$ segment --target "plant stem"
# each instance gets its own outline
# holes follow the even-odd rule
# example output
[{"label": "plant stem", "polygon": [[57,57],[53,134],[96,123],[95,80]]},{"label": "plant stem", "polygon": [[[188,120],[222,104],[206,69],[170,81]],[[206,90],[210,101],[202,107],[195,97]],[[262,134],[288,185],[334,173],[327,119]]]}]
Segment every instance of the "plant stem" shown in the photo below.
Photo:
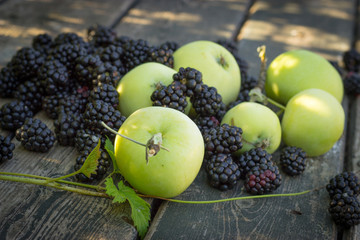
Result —
[{"label": "plant stem", "polygon": [[285,106],[277,102],[270,98],[266,97],[266,100],[272,104],[273,105],[279,108],[284,111],[286,108]]},{"label": "plant stem", "polygon": [[61,176],[57,178],[51,178],[47,180],[48,183],[53,182],[59,181],[65,179],[65,178],[69,178],[78,174],[82,172],[79,170],[75,172],[72,172],[72,173],[62,176]]},{"label": "plant stem", "polygon": [[44,186],[58,189],[72,192],[84,195],[92,196],[97,197],[110,198],[107,194],[100,192],[90,191],[88,190],[71,187],[65,186],[58,183],[48,182],[44,179],[34,179],[22,177],[14,176],[10,176],[0,175],[0,180],[18,182],[31,184],[40,185]]}]

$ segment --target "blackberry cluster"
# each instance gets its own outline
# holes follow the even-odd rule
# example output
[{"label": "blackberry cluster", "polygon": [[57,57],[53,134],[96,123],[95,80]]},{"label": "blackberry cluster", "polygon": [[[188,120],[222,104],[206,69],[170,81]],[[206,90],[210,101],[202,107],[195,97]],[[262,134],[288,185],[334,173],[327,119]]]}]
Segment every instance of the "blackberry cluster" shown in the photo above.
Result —
[{"label": "blackberry cluster", "polygon": [[69,84],[70,78],[69,73],[68,75],[68,70],[65,65],[63,65],[60,61],[53,59],[49,59],[45,61],[45,62],[38,71],[38,78],[41,84],[41,85],[45,92],[45,95],[53,95],[59,92],[67,92]]},{"label": "blackberry cluster", "polygon": [[121,75],[122,76],[118,71],[116,66],[114,66],[107,62],[100,65],[94,69],[92,73],[93,77],[92,83],[91,87],[96,87],[99,83],[100,82],[110,84],[115,88],[120,80]]},{"label": "blackberry cluster", "polygon": [[87,55],[76,59],[75,73],[74,73],[76,77],[78,82],[83,85],[91,87],[93,79],[97,77],[97,75],[95,71],[95,69],[102,65],[103,63],[101,60],[99,55],[91,54],[92,55]]},{"label": "blackberry cluster", "polygon": [[[100,153],[100,158],[98,160],[98,165],[95,174],[91,174],[89,178],[85,176],[85,175],[81,173],[77,175],[76,176],[77,180],[83,182],[93,182],[93,181],[102,179],[104,177],[108,170],[111,165],[111,160],[106,150],[104,150],[100,148],[101,154]],[[86,150],[85,150],[77,157],[76,162],[74,169],[75,171],[79,170],[83,165],[86,159],[90,153],[92,151]]]},{"label": "blackberry cluster", "polygon": [[46,115],[52,119],[56,119],[58,116],[57,109],[59,106],[61,100],[68,96],[68,94],[66,93],[60,92],[54,95],[45,96],[42,101],[42,109],[46,114]]},{"label": "blackberry cluster", "polygon": [[90,91],[89,99],[88,100],[90,101],[101,100],[109,104],[115,108],[117,108],[117,107],[119,103],[119,96],[117,91],[113,85],[100,82],[99,82],[97,86]]},{"label": "blackberry cluster", "polygon": [[220,124],[219,120],[214,117],[205,117],[197,116],[194,120],[195,123],[198,127],[202,135],[205,136],[210,130],[219,126]]},{"label": "blackberry cluster", "polygon": [[148,52],[150,47],[147,41],[140,39],[137,40],[131,39],[129,41],[125,42],[122,46],[124,50],[123,59],[122,59],[125,64],[127,71],[129,71],[135,67],[139,65],[148,61],[148,56],[149,58]]},{"label": "blackberry cluster", "polygon": [[84,122],[84,126],[100,134],[105,137],[108,136],[111,140],[116,136],[112,133],[101,124],[102,120],[107,126],[116,131],[118,130],[126,119],[119,111],[109,104],[103,101],[99,100],[95,100],[88,103],[86,106],[85,112],[83,114]]},{"label": "blackberry cluster", "polygon": [[25,103],[31,111],[35,113],[41,110],[42,105],[43,93],[42,89],[39,82],[38,83],[37,79],[31,79],[33,80],[28,80],[20,84],[17,88],[14,93],[14,97],[19,100]]},{"label": "blackberry cluster", "polygon": [[344,84],[344,88],[347,94],[354,95],[360,94],[360,74],[355,72],[349,72],[345,77],[343,80]]},{"label": "blackberry cluster", "polygon": [[157,62],[167,66],[173,69],[174,65],[173,50],[170,49],[166,46],[161,46],[159,47],[150,47],[148,51],[148,62]]},{"label": "blackberry cluster", "polygon": [[213,155],[206,161],[206,165],[205,169],[211,186],[220,190],[225,191],[233,188],[237,183],[240,178],[240,172],[236,163],[234,163],[232,156],[229,154],[220,154],[222,153]]},{"label": "blackberry cluster", "polygon": [[202,85],[203,88],[200,94],[197,94],[190,98],[190,102],[191,102],[194,109],[197,114],[204,117],[207,116],[216,116],[220,121],[225,114],[226,112],[226,107],[222,100],[222,98],[220,94],[218,94],[217,89],[214,87],[210,87],[205,84]]},{"label": "blackberry cluster", "polygon": [[173,50],[171,51],[175,52],[179,47],[179,44],[177,42],[173,41],[167,41],[161,44],[160,45],[159,47],[163,49]]},{"label": "blackberry cluster", "polygon": [[283,148],[281,152],[280,159],[280,164],[284,172],[291,176],[301,175],[300,174],[304,171],[306,167],[307,157],[306,153],[303,149],[293,146],[288,146],[284,148]]},{"label": "blackberry cluster", "polygon": [[151,94],[151,99],[153,102],[153,106],[160,106],[165,107],[172,108],[184,113],[188,103],[187,104],[186,97],[183,90],[181,89],[183,88],[181,83],[175,81],[170,84],[171,85],[165,86],[161,86]]},{"label": "blackberry cluster", "polygon": [[55,129],[54,129],[56,137],[60,145],[65,146],[74,146],[75,142],[75,138],[78,130],[82,129],[83,127],[83,122],[82,115],[77,113],[70,113],[66,114],[62,112],[54,122],[54,125]]},{"label": "blackberry cluster", "polygon": [[67,33],[61,33],[56,36],[54,40],[55,47],[59,45],[65,44],[82,45],[86,46],[87,44],[82,37],[78,35],[75,33],[69,32],[65,32]]},{"label": "blackberry cluster", "polygon": [[96,47],[106,47],[111,44],[115,42],[117,36],[116,32],[112,29],[108,27],[106,27],[102,25],[97,24],[93,26],[92,26],[87,29],[87,38],[88,42],[92,44]]},{"label": "blackberry cluster", "polygon": [[100,59],[106,64],[106,63],[111,64],[111,65],[116,67],[118,74],[119,72],[122,76],[123,75],[126,73],[126,69],[121,59],[122,59],[124,52],[123,48],[120,46],[113,45],[109,45],[109,46],[100,49],[98,54],[100,55]]},{"label": "blackberry cluster", "polygon": [[281,185],[282,177],[277,166],[273,164],[272,160],[264,164],[259,164],[252,167],[246,175],[245,186],[245,190],[249,193],[255,195],[260,195],[270,193],[277,189]]},{"label": "blackberry cluster", "polygon": [[184,86],[183,88],[186,96],[188,97],[192,97],[200,95],[202,92],[203,88],[202,73],[199,71],[193,68],[187,67],[188,68],[183,68],[181,67],[177,73],[173,75],[173,80],[180,83]]},{"label": "blackberry cluster", "polygon": [[66,68],[72,72],[74,69],[75,64],[77,58],[87,56],[88,54],[88,49],[84,46],[86,45],[76,45],[69,43],[65,44],[62,44],[57,46],[51,50],[49,59],[55,59],[57,60],[65,66],[66,66]]},{"label": "blackberry cluster", "polygon": [[33,113],[24,102],[17,100],[15,100],[10,102],[3,105],[0,109],[0,124],[1,128],[5,130],[14,131],[22,126],[27,118],[31,118],[33,117]]},{"label": "blackberry cluster", "polygon": [[345,67],[346,70],[350,72],[359,72],[360,66],[360,53],[355,49],[351,49],[343,53],[343,60]]},{"label": "blackberry cluster", "polygon": [[19,81],[18,81],[12,68],[10,67],[5,67],[1,69],[0,74],[0,97],[6,98],[9,97],[13,97],[13,94],[19,84]]},{"label": "blackberry cluster", "polygon": [[8,160],[12,159],[13,155],[13,151],[15,148],[15,147],[14,143],[11,142],[12,138],[12,136],[10,135],[6,137],[1,135],[0,136],[0,163],[4,162]]},{"label": "blackberry cluster", "polygon": [[328,210],[331,216],[335,223],[341,227],[346,228],[356,225],[360,223],[360,204],[356,197],[359,195],[360,189],[360,182],[358,178],[354,173],[350,172],[344,172],[337,175],[329,181],[326,187],[330,197],[330,202]]},{"label": "blackberry cluster", "polygon": [[245,179],[248,172],[254,167],[259,165],[266,164],[269,162],[272,162],[272,155],[265,150],[259,147],[252,149],[248,151],[246,151],[235,158],[235,162],[238,164],[241,174],[241,179]]},{"label": "blackberry cluster", "polygon": [[211,129],[204,135],[205,153],[205,159],[211,158],[211,156],[222,153],[223,154],[230,154],[235,152],[241,149],[243,145],[242,140],[242,129],[235,126],[230,126],[227,124],[223,124]]},{"label": "blackberry cluster", "polygon": [[84,129],[81,129],[76,132],[75,141],[75,147],[80,153],[86,150],[90,152],[96,147],[100,139],[101,143],[101,146],[104,146],[105,140],[105,138],[101,136],[101,134],[96,133],[96,132],[86,128],[82,128]]},{"label": "blackberry cluster", "polygon": [[40,34],[34,37],[32,41],[32,47],[36,50],[40,52],[45,55],[49,55],[50,52],[54,45],[52,37],[49,34],[45,33],[44,34]]},{"label": "blackberry cluster", "polygon": [[41,152],[48,152],[53,145],[55,141],[55,136],[54,132],[49,129],[46,124],[41,121],[40,119],[28,118],[21,127],[16,130],[16,134],[15,136],[17,140],[21,142],[21,143],[26,149],[30,151]]},{"label": "blackberry cluster", "polygon": [[37,71],[42,65],[45,61],[45,56],[41,52],[29,47],[24,47],[20,49],[16,52],[16,53],[12,58],[9,64],[11,66],[16,78],[20,81],[25,81],[32,78],[37,76]]},{"label": "blackberry cluster", "polygon": [[56,107],[56,112],[57,114],[64,113],[81,113],[81,114],[85,111],[86,105],[88,102],[86,95],[84,96],[80,93],[76,92],[78,93],[71,94],[60,100],[57,109]]}]

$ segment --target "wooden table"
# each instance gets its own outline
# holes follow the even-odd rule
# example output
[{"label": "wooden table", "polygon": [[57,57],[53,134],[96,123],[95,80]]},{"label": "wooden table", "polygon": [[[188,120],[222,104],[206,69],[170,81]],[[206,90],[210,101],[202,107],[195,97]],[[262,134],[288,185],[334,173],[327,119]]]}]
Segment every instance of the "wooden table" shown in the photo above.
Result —
[{"label": "wooden table", "polygon": [[[62,32],[75,32],[84,37],[86,28],[96,23],[113,27],[118,34],[147,40],[154,45],[169,40],[182,44],[201,39],[209,40],[236,39],[242,57],[249,62],[251,75],[257,76],[260,64],[256,50],[258,46],[266,44],[269,62],[282,52],[292,49],[304,48],[320,54],[329,60],[339,61],[343,52],[352,47],[357,47],[358,34],[357,1],[314,0],[310,1],[282,0],[183,1],[167,0],[109,0],[45,1],[5,0],[0,2],[0,67],[4,67],[18,48],[30,45],[33,36],[45,32],[54,36]],[[153,216],[146,239],[334,239],[341,235],[345,239],[359,239],[360,227],[355,227],[345,231],[339,231],[327,211],[329,198],[325,189],[302,196],[246,200],[206,205],[183,204],[147,199],[151,205]],[[137,239],[137,231],[132,225],[129,205],[114,205],[107,199],[84,196],[38,186],[0,181],[0,239]],[[342,103],[346,113],[346,128],[343,135],[330,151],[322,156],[309,159],[309,165],[304,174],[294,179],[283,174],[283,183],[276,193],[287,193],[303,191],[325,185],[331,177],[345,170],[358,170],[360,158],[360,97],[345,97]],[[53,177],[71,173],[77,153],[74,148],[60,146],[57,142],[49,153],[33,153],[27,151],[14,139],[16,147],[14,158],[0,165],[0,171],[19,172]],[[195,200],[208,200],[247,195],[240,184],[234,190],[223,192],[210,188],[202,170],[193,183],[178,199]],[[36,116],[53,129],[52,121],[41,111]],[[1,99],[1,105],[12,99]]]}]

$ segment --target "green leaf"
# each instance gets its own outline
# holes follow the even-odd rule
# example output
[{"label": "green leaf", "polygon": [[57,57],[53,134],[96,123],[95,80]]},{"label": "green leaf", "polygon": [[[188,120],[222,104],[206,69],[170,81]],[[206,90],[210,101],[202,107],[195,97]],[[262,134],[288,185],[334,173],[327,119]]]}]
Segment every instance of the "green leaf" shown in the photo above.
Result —
[{"label": "green leaf", "polygon": [[119,170],[118,166],[117,165],[116,158],[114,152],[114,146],[109,138],[107,137],[106,141],[105,142],[105,149],[108,153],[111,159],[112,159],[114,170],[114,172],[118,172]]},{"label": "green leaf", "polygon": [[98,166],[98,160],[100,156],[101,152],[100,151],[100,147],[101,143],[99,138],[99,141],[97,145],[90,153],[86,159],[83,165],[80,169],[79,172],[83,173],[86,177],[90,178],[91,174],[96,174],[96,170]]},{"label": "green leaf", "polygon": [[117,188],[114,183],[112,178],[107,178],[105,183],[106,187],[106,193],[110,196],[114,197],[113,202],[123,203],[127,199],[131,207],[131,216],[135,226],[141,238],[144,238],[148,228],[150,219],[150,205],[143,199],[137,195],[135,191],[131,188],[127,186],[121,181],[119,182]]}]

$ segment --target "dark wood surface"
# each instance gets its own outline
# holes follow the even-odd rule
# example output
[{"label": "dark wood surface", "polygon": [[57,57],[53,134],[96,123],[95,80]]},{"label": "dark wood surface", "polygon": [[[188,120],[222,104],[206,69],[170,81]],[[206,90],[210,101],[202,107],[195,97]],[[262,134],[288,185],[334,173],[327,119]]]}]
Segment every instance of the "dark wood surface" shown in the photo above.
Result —
[{"label": "dark wood surface", "polygon": [[[18,48],[30,45],[33,37],[40,33],[46,32],[54,36],[62,32],[75,32],[83,36],[87,27],[96,23],[114,27],[118,34],[147,40],[152,44],[158,44],[168,40],[182,44],[196,40],[237,39],[240,55],[249,62],[251,75],[257,76],[260,62],[255,49],[264,43],[267,47],[268,62],[284,51],[301,48],[312,50],[330,60],[339,60],[343,52],[349,49],[355,38],[353,16],[356,9],[354,1],[314,0],[310,1],[282,0],[270,1],[260,0],[210,1],[136,0],[116,1],[42,1],[9,0],[0,2],[0,68],[4,66]],[[338,231],[327,211],[329,200],[326,190],[322,190],[301,196],[237,201],[204,205],[196,205],[162,202],[158,208],[159,202],[148,199],[156,213],[145,239],[337,239]],[[0,182],[0,239],[137,239],[137,233],[131,222],[129,205],[112,205],[110,200],[84,196],[36,186],[5,182]],[[348,122],[343,136],[327,154],[310,160],[307,170],[300,177],[290,178],[283,174],[283,185],[274,193],[287,193],[303,191],[325,185],[331,177],[344,170],[360,170],[359,99],[345,96],[343,104]],[[15,139],[16,148],[13,159],[0,165],[0,171],[18,172],[48,176],[59,176],[71,172],[77,153],[72,147],[62,147],[57,142],[50,152],[42,154],[25,151]],[[222,193],[208,186],[204,171],[200,171],[195,181],[178,199],[191,200],[209,200],[247,195],[242,188],[242,182],[233,190]],[[344,232],[345,239],[356,239],[359,235],[359,226]],[[53,129],[52,121],[41,112],[37,116]],[[0,99],[1,106],[11,99]],[[278,159],[278,153],[274,153],[274,159]]]}]

